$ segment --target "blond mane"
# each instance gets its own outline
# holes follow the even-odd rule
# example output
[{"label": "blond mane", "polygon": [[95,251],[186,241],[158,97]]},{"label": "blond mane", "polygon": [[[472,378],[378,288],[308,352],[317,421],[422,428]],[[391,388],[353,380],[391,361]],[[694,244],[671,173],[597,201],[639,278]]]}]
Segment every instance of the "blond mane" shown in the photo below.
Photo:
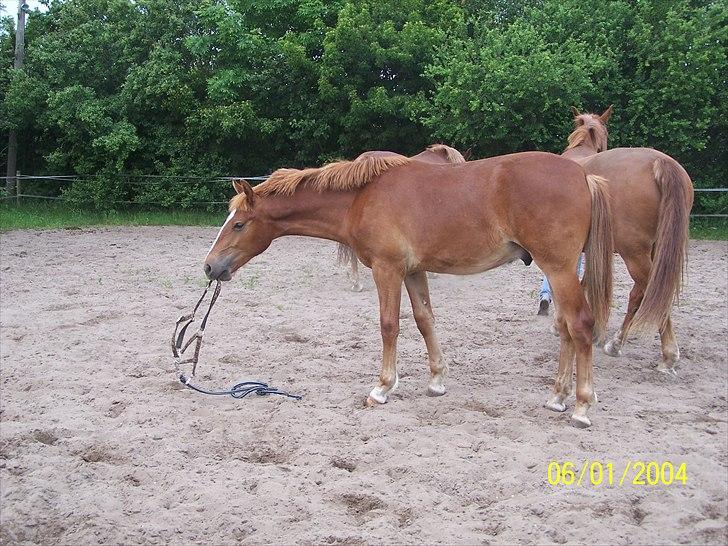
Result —
[{"label": "blond mane", "polygon": [[[298,187],[304,184],[318,192],[333,191],[348,191],[360,188],[391,168],[409,163],[409,158],[398,155],[381,157],[366,157],[353,161],[342,161],[331,163],[319,168],[309,168],[301,170],[285,168],[276,170],[268,179],[254,188],[254,193],[259,196],[267,196],[275,194],[284,195],[292,195]],[[248,206],[244,192],[231,198],[229,210],[247,210]]]},{"label": "blond mane", "polygon": [[466,161],[463,155],[457,150],[449,146],[442,144],[434,144],[427,147],[427,150],[440,154],[444,154],[445,157],[449,163],[459,164],[460,163],[465,163]]},{"label": "blond mane", "polygon": [[568,137],[568,145],[566,151],[582,145],[591,145],[598,153],[607,149],[608,130],[597,114],[580,114],[574,120],[576,125],[575,129]]}]

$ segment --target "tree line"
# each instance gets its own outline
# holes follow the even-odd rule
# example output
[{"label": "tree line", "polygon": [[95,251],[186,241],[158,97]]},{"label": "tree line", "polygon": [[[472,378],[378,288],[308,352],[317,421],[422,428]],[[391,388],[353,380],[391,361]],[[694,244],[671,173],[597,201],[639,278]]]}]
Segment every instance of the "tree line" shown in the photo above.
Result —
[{"label": "tree line", "polygon": [[[280,166],[310,166],[380,148],[412,155],[434,141],[454,145],[472,159],[524,150],[562,151],[571,128],[570,106],[594,112],[615,104],[610,126],[609,146],[650,146],[669,153],[684,165],[698,186],[724,186],[728,165],[726,119],[726,41],[728,6],[724,1],[656,0],[89,0],[55,0],[27,17],[25,66],[19,70],[12,69],[14,34],[12,18],[1,21],[0,127],[4,140],[11,127],[18,131],[18,166],[26,174],[78,174],[81,178],[65,189],[67,198],[105,208],[123,200],[196,206],[196,202],[224,198],[228,185],[207,183],[215,176],[265,174]],[[123,175],[155,174],[165,176],[134,185]],[[700,204],[706,210],[727,205],[715,197]],[[200,177],[180,182],[179,176]]]}]

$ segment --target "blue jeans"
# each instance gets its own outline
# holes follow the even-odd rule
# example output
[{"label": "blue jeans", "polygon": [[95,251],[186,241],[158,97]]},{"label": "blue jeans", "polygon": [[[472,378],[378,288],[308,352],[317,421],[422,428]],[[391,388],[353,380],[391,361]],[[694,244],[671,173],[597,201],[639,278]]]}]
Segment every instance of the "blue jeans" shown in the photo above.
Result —
[{"label": "blue jeans", "polygon": [[[539,294],[539,300],[545,300],[551,302],[552,298],[551,289],[547,277],[543,276],[541,287]],[[584,254],[581,254],[577,265],[577,273],[580,279],[582,278],[584,271]]]}]

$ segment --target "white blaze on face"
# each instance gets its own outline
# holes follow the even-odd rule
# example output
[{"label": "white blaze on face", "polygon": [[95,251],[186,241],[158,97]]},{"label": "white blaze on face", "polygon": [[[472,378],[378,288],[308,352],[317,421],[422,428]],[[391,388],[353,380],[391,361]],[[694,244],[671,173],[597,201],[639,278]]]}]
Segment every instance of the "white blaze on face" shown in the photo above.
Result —
[{"label": "white blaze on face", "polygon": [[235,214],[236,210],[233,210],[228,216],[225,222],[218,233],[210,248],[210,249],[207,254],[205,261],[207,260],[207,258],[212,250],[215,246],[218,241],[221,234],[227,224],[228,224]]}]

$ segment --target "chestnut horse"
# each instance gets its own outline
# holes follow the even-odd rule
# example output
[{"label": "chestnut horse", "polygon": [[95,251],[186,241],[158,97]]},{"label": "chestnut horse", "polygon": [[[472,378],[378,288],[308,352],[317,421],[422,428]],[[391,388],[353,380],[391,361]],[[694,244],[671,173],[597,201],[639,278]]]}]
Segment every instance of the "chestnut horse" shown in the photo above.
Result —
[{"label": "chestnut horse", "polygon": [[[243,179],[233,182],[238,193],[230,202],[230,212],[205,260],[204,270],[209,279],[229,280],[234,272],[268,247],[274,239],[286,235],[305,235],[333,240],[352,247],[363,264],[371,268],[379,296],[380,326],[383,343],[383,365],[378,384],[365,401],[370,406],[384,403],[397,384],[396,355],[402,282],[408,291],[416,323],[427,347],[431,375],[428,388],[429,395],[443,395],[446,368],[435,332],[426,271],[466,275],[482,272],[521,258],[528,264],[533,259],[550,278],[559,310],[560,352],[554,394],[545,405],[562,412],[573,382],[573,362],[576,358],[576,405],[571,419],[577,425],[590,426],[587,410],[596,401],[592,376],[592,338],[603,334],[610,310],[612,271],[611,213],[605,180],[585,174],[580,165],[555,155],[541,152],[526,152],[455,165],[434,165],[400,156],[370,157],[357,161],[343,161],[305,170],[279,169],[254,189]],[[583,290],[575,271],[582,248],[586,253],[586,273]]]},{"label": "chestnut horse", "polygon": [[[429,146],[423,151],[416,155],[409,157],[412,159],[437,164],[454,163],[452,164],[465,163],[465,159],[459,151],[449,146],[442,144],[434,144]],[[352,291],[358,292],[363,289],[360,279],[358,264],[358,260],[354,252],[351,248],[344,244],[339,243],[338,248],[338,261],[339,265],[349,266],[349,278],[352,283]],[[368,151],[359,155],[354,161],[358,161],[370,157],[384,157],[401,156],[395,152],[387,151]]]},{"label": "chestnut horse", "polygon": [[683,279],[687,252],[689,216],[693,201],[693,186],[689,175],[679,163],[665,154],[650,148],[618,148],[607,150],[607,123],[612,111],[611,105],[602,115],[583,113],[573,108],[575,129],[568,138],[568,146],[562,155],[579,163],[587,173],[607,178],[610,191],[615,251],[621,255],[634,282],[622,327],[604,347],[605,353],[611,356],[621,356],[621,349],[630,332],[643,332],[649,329],[659,330],[663,359],[657,370],[674,374],[674,367],[680,355],[670,316],[672,306],[679,296]]},{"label": "chestnut horse", "polygon": [[[456,149],[443,144],[434,144],[427,147],[425,150],[414,156],[409,157],[413,160],[423,161],[429,163],[440,164],[453,163],[451,164],[465,163],[466,161],[463,155]],[[389,151],[367,151],[359,155],[354,161],[357,161],[365,158],[374,157],[384,157],[401,156],[401,154]]]}]

